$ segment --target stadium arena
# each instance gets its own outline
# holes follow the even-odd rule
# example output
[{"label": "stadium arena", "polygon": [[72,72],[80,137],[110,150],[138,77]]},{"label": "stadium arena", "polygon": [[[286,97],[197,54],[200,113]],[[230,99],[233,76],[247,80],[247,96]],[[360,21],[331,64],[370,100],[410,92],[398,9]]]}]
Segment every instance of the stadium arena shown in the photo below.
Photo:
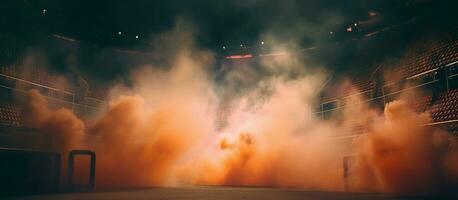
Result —
[{"label": "stadium arena", "polygon": [[458,171],[458,46],[456,3],[452,1],[419,0],[355,1],[344,3],[337,1],[234,1],[164,2],[72,1],[66,2],[25,0],[0,2],[0,37],[0,197],[7,199],[319,199],[453,199],[457,197]]}]

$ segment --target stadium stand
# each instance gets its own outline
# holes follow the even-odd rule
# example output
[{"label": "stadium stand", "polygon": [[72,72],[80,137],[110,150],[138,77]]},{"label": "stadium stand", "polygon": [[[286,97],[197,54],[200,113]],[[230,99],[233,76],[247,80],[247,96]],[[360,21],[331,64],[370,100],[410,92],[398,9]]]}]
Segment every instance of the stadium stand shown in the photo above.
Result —
[{"label": "stadium stand", "polygon": [[20,109],[16,106],[12,104],[0,103],[0,125],[5,126],[10,126],[17,127],[21,126],[21,122]]},{"label": "stadium stand", "polygon": [[338,135],[342,136],[347,135],[355,135],[362,134],[366,133],[367,129],[367,127],[366,126],[353,124],[353,125],[348,126],[344,126],[342,132]]},{"label": "stadium stand", "polygon": [[[424,91],[423,95],[416,96],[409,101],[409,105],[414,111],[419,113],[429,111],[433,121],[431,125],[437,125],[455,135],[458,133],[458,86],[457,82],[458,50],[458,36],[454,35],[440,40],[433,38],[426,39],[424,38],[411,42],[415,45],[410,45],[409,49],[415,49],[405,53],[396,63],[388,66],[382,66],[382,70],[377,73],[381,73],[382,80],[370,79],[369,76],[360,75],[356,77],[351,77],[351,84],[359,90],[346,89],[335,85],[331,85],[326,88],[319,107],[316,114],[325,119],[338,113],[345,106],[346,98],[356,94],[363,94],[371,105],[382,105],[393,100],[400,98],[402,93],[412,90]],[[344,135],[351,134],[359,134],[364,133],[365,128],[357,124],[350,125],[343,129]],[[390,71],[389,79],[385,81],[386,77],[385,69]]]},{"label": "stadium stand", "polygon": [[432,111],[432,118],[436,121],[445,121],[454,120],[458,119],[458,89],[452,89],[454,90],[447,91],[440,94],[439,94],[437,102],[435,105],[436,107],[437,108]]},{"label": "stadium stand", "polygon": [[410,105],[413,111],[420,113],[427,111],[430,107],[432,102],[432,95],[424,95],[426,96],[421,96],[417,98],[410,103]]},{"label": "stadium stand", "polygon": [[447,64],[458,60],[458,42],[457,38],[449,39],[441,41],[432,39],[427,39],[423,40],[417,44],[411,45],[408,49],[414,49],[407,52],[399,61],[400,65],[397,70],[403,71],[404,77],[409,77],[417,75],[423,73],[427,71],[436,69],[441,68]]},{"label": "stadium stand", "polygon": [[456,137],[458,136],[458,123],[451,123],[448,128],[447,128],[452,135]]},{"label": "stadium stand", "polygon": [[[360,96],[372,106],[383,108],[384,104],[399,97],[402,92],[413,88],[427,91],[424,96],[415,97],[410,103],[410,107],[416,112],[431,111],[434,122],[443,122],[458,119],[457,85],[458,38],[455,34],[441,39],[433,38],[422,38],[412,41],[408,49],[413,49],[403,53],[392,63],[373,69],[375,73],[357,72],[348,76],[351,87],[343,87],[336,81],[325,86],[316,113],[321,119],[326,119],[337,114],[349,103],[360,103],[350,99],[355,96]],[[102,107],[106,106],[105,100],[108,95],[108,90],[104,87],[79,76],[70,80],[77,83],[71,83],[73,87],[61,88],[54,88],[60,83],[59,77],[48,72],[45,62],[31,62],[37,59],[26,46],[16,45],[3,45],[0,49],[0,122],[2,126],[16,127],[21,126],[20,106],[13,97],[22,96],[26,90],[37,89],[48,99],[51,108],[65,107],[72,110],[87,123]],[[77,43],[53,37],[51,39],[58,50],[62,49],[68,53],[72,53],[74,48],[87,49],[91,52],[98,51],[98,47],[81,42]],[[147,60],[145,55],[139,55],[135,52],[127,52],[120,50],[106,51],[98,56],[105,58],[119,58],[115,60],[110,60],[111,64],[118,63],[122,65],[127,64],[119,57],[126,56],[131,56],[138,60]],[[229,68],[242,66],[246,67],[251,66],[257,67],[255,59],[232,59],[222,64]],[[350,124],[345,131],[349,134],[357,134],[365,132],[365,128],[357,124]],[[449,131],[457,130],[456,126],[451,123],[446,126]],[[389,69],[392,73],[390,79],[386,80],[386,73]],[[0,35],[0,40],[4,41],[5,37]],[[223,111],[220,117],[227,115]],[[13,44],[21,44],[18,40]],[[218,126],[223,126],[222,121]],[[366,68],[372,69],[370,65]]]}]

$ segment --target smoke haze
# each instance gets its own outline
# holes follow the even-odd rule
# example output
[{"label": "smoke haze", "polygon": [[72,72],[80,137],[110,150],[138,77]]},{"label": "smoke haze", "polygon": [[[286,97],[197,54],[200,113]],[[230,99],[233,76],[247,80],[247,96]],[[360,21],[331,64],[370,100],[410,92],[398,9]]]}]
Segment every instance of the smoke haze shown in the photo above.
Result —
[{"label": "smoke haze", "polygon": [[[348,100],[340,116],[332,116],[330,120],[322,120],[313,112],[328,77],[323,67],[306,65],[302,57],[292,53],[272,58],[262,58],[257,66],[227,67],[221,80],[213,80],[214,56],[211,52],[199,49],[192,44],[193,35],[184,30],[178,29],[164,35],[167,42],[177,41],[163,51],[171,54],[162,66],[144,66],[132,72],[132,86],[114,85],[111,91],[108,107],[100,115],[98,119],[86,125],[69,109],[49,109],[45,99],[36,91],[30,91],[26,105],[26,124],[52,136],[55,140],[52,150],[64,152],[76,148],[87,148],[97,152],[97,188],[108,188],[194,184],[293,187],[322,190],[343,190],[344,181],[343,176],[342,157],[354,153],[355,162],[351,165],[353,190],[409,194],[416,192],[432,193],[456,186],[458,175],[456,153],[449,150],[447,133],[423,125],[431,121],[428,113],[417,114],[411,111],[404,100],[389,103],[382,112],[364,103],[364,97],[355,96]],[[344,128],[353,123],[369,127],[367,134],[349,142],[334,138],[344,135]],[[294,45],[282,45],[280,41],[278,47],[294,48]],[[350,83],[341,87],[353,87]],[[222,118],[218,112],[224,113]]]}]

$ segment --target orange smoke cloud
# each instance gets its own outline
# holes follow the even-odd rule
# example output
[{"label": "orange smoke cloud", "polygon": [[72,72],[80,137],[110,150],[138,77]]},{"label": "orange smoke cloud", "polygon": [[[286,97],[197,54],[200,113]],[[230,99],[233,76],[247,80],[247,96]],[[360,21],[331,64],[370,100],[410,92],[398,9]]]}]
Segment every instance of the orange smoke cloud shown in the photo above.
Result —
[{"label": "orange smoke cloud", "polygon": [[[380,114],[357,96],[349,99],[360,103],[347,105],[340,116],[334,116],[329,120],[319,119],[314,113],[317,98],[325,81],[325,76],[320,72],[301,65],[302,61],[296,58],[291,61],[292,54],[280,59],[264,60],[257,71],[233,68],[221,86],[212,80],[207,66],[213,65],[211,53],[199,51],[189,47],[179,48],[173,44],[175,54],[167,70],[148,67],[133,73],[133,87],[118,86],[113,88],[109,106],[91,126],[85,129],[84,124],[68,109],[49,109],[44,98],[36,91],[30,91],[26,109],[26,121],[29,125],[55,137],[54,150],[65,152],[72,148],[88,148],[97,152],[96,187],[108,188],[187,184],[272,186],[281,187],[296,187],[325,190],[342,190],[344,184],[342,164],[342,158],[352,152],[356,152],[351,168],[353,189],[359,191],[374,191],[405,194],[438,192],[457,183],[458,171],[457,153],[448,149],[448,135],[423,124],[430,122],[429,114],[417,114],[410,112],[405,102],[397,101],[386,105],[385,112]],[[368,133],[357,141],[349,144],[332,138],[341,135],[345,125],[354,124],[368,127]],[[217,109],[223,103],[230,106],[224,127],[217,127]],[[95,137],[81,141],[84,134]],[[220,99],[222,95],[228,99]]]},{"label": "orange smoke cloud", "polygon": [[[190,164],[196,166],[189,173],[196,173],[202,175],[193,179],[194,183],[200,184],[292,187],[302,187],[307,188],[337,190],[341,189],[342,182],[340,166],[341,160],[340,145],[329,139],[331,132],[330,128],[313,117],[309,103],[316,92],[315,87],[319,77],[307,77],[299,80],[289,81],[275,78],[270,80],[266,80],[265,84],[271,84],[272,88],[268,98],[254,103],[248,99],[237,99],[238,104],[229,120],[228,126],[224,128],[219,136],[212,139],[218,143],[213,146],[201,150],[205,152],[212,152],[210,157],[206,154],[200,159]],[[211,174],[206,174],[200,170],[211,172]]]},{"label": "orange smoke cloud", "polygon": [[32,90],[27,93],[26,98],[27,99],[24,105],[23,112],[24,117],[22,122],[27,126],[36,129],[43,133],[52,135],[52,143],[50,148],[55,151],[62,152],[68,152],[73,147],[81,143],[81,138],[84,133],[84,123],[70,110],[66,108],[61,108],[53,110],[48,107],[47,100],[36,90]]},{"label": "orange smoke cloud", "polygon": [[183,113],[179,109],[165,106],[153,111],[145,111],[145,104],[141,97],[137,96],[130,96],[128,97],[123,97],[111,103],[110,107],[107,112],[96,124],[91,130],[91,134],[99,135],[102,137],[96,146],[96,150],[99,159],[97,168],[98,180],[97,185],[104,187],[125,187],[162,185],[166,182],[168,177],[176,162],[190,146],[194,142],[198,132],[199,127],[189,124],[192,116],[187,113]]},{"label": "orange smoke cloud", "polygon": [[[200,59],[206,55],[197,55],[199,60],[194,59],[187,51],[177,54],[173,68],[169,70],[159,70],[143,69],[134,73],[135,81],[135,88],[115,88],[114,93],[116,93],[108,108],[89,130],[89,134],[100,136],[102,138],[90,147],[95,149],[99,158],[97,170],[97,187],[129,187],[167,185],[180,181],[172,175],[182,159],[192,159],[193,155],[188,155],[190,150],[201,143],[204,137],[213,133],[213,106],[212,89]],[[124,96],[128,93],[141,94]]]},{"label": "orange smoke cloud", "polygon": [[[226,142],[221,143],[221,148],[226,154],[220,161],[219,166],[222,171],[222,176],[212,184],[223,185],[273,186],[276,187],[299,187],[313,189],[319,189],[334,190],[339,189],[342,183],[341,174],[338,165],[340,162],[336,159],[338,155],[331,151],[322,151],[323,147],[319,146],[329,143],[318,138],[306,137],[301,137],[267,138],[260,136],[254,138],[249,133],[241,133],[234,142],[228,145]],[[303,139],[310,140],[305,143]],[[315,144],[311,144],[312,140]]]},{"label": "orange smoke cloud", "polygon": [[373,124],[373,132],[359,142],[356,148],[357,151],[355,171],[357,180],[356,185],[360,189],[401,194],[429,194],[442,192],[446,192],[448,187],[452,184],[446,177],[452,178],[457,176],[447,172],[447,167],[444,162],[444,158],[449,157],[455,157],[449,148],[448,139],[448,134],[423,125],[431,121],[428,113],[417,114],[410,111],[406,102],[402,101],[395,101],[386,105],[383,118]]},{"label": "orange smoke cloud", "polygon": [[[156,93],[150,94],[155,103],[151,104],[141,96],[121,96],[111,102],[107,110],[85,133],[100,138],[90,143],[83,143],[81,139],[85,129],[83,123],[69,110],[64,108],[53,110],[46,107],[46,101],[36,90],[29,93],[25,122],[32,126],[57,138],[55,150],[63,151],[81,146],[95,150],[98,156],[97,169],[97,187],[130,187],[181,184],[240,185],[290,187],[331,190],[343,190],[342,158],[350,148],[356,152],[354,162],[351,166],[352,174],[351,182],[353,191],[373,191],[403,194],[427,194],[448,191],[457,183],[457,153],[449,149],[448,134],[424,125],[431,120],[427,113],[419,114],[411,112],[405,101],[397,101],[387,104],[383,115],[379,116],[368,107],[359,105],[344,112],[344,119],[353,116],[351,120],[370,126],[369,133],[360,139],[350,147],[343,146],[340,141],[332,139],[340,129],[341,120],[327,122],[313,117],[310,102],[315,94],[315,77],[290,81],[272,79],[270,83],[274,86],[267,99],[254,104],[246,99],[237,99],[238,106],[228,120],[228,126],[220,130],[222,133],[216,135],[215,121],[211,104],[207,98],[197,98],[209,91],[192,88],[194,92],[201,91],[197,97],[183,91],[184,85],[175,85],[157,98]],[[183,98],[167,99],[171,96],[179,97],[184,94]],[[373,113],[358,116],[358,112]]]}]

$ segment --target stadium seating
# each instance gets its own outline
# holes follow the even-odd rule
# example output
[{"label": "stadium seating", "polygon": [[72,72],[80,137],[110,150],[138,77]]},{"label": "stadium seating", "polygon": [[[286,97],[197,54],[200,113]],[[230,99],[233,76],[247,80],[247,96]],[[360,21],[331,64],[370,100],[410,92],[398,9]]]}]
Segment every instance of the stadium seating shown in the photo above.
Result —
[{"label": "stadium seating", "polygon": [[442,41],[430,41],[423,44],[418,52],[411,53],[404,58],[404,64],[408,72],[407,76],[413,76],[424,72],[430,70],[442,67],[448,64],[458,60],[458,39]]},{"label": "stadium seating", "polygon": [[411,106],[412,110],[419,113],[427,111],[431,105],[432,101],[432,95],[424,95],[426,96],[422,96],[415,99],[416,100],[410,103],[410,108]]},{"label": "stadium seating", "polygon": [[21,124],[20,109],[16,106],[12,104],[0,103],[0,125],[4,126],[8,126],[19,127]]},{"label": "stadium seating", "polygon": [[374,85],[372,84],[372,80],[366,77],[358,77],[360,78],[355,78],[351,79],[351,86],[353,87],[343,87],[335,86],[327,87],[326,90],[326,94],[322,97],[321,102],[328,102],[332,101],[341,100],[349,96],[360,94],[365,98],[373,98],[373,93]]},{"label": "stadium seating", "polygon": [[458,123],[450,123],[447,129],[448,129],[449,133],[451,133],[453,136],[458,137]]},{"label": "stadium seating", "polygon": [[[359,94],[368,99],[377,98],[369,103],[382,108],[384,103],[397,98],[406,85],[411,83],[406,79],[421,82],[433,79],[435,83],[442,81],[438,84],[446,85],[444,79],[436,81],[445,74],[443,70],[450,70],[449,74],[454,73],[455,68],[446,68],[445,66],[458,60],[458,36],[438,37],[439,39],[420,40],[416,42],[412,51],[408,51],[401,59],[396,58],[393,62],[387,65],[395,76],[390,76],[391,80],[374,80],[371,74],[355,74],[347,76],[352,87],[341,86],[339,81],[326,86],[320,102],[317,106],[323,118],[327,119],[327,116],[333,116],[333,111],[344,106],[348,97]],[[0,124],[4,126],[20,126],[20,108],[12,103],[14,99],[7,96],[16,96],[12,90],[21,89],[26,90],[32,88],[39,89],[41,93],[47,96],[51,108],[65,107],[71,109],[85,120],[98,111],[97,107],[104,107],[106,102],[97,99],[106,99],[108,95],[108,89],[87,79],[87,89],[82,92],[63,92],[49,87],[58,87],[59,77],[49,73],[44,66],[36,65],[30,66],[27,73],[23,72],[21,63],[24,56],[24,50],[13,47],[0,47],[0,74],[7,75],[0,80],[0,85],[4,86],[0,91],[0,115]],[[433,120],[437,122],[458,119],[458,89],[449,90],[448,84],[446,88],[432,87],[433,92],[429,95],[418,97],[409,105],[416,112],[423,112],[431,109]],[[231,65],[255,66],[255,59],[237,59],[225,64]],[[346,131],[356,134],[364,132],[365,128],[357,125],[349,125]],[[127,53],[117,51],[105,55],[111,58],[122,58]],[[27,80],[20,83],[11,77]],[[78,90],[79,85],[75,84],[74,91]],[[222,117],[228,113],[220,113]],[[134,54],[126,52],[131,56]],[[424,73],[429,71],[432,73]],[[415,76],[421,74],[423,76]]]},{"label": "stadium seating", "polygon": [[353,84],[359,91],[363,92],[368,91],[373,89],[373,87],[372,80],[371,80],[367,78],[363,78],[365,79],[359,78],[361,79],[355,79],[353,80]]},{"label": "stadium seating", "polygon": [[366,132],[367,131],[367,127],[366,126],[353,124],[354,125],[350,125],[343,127],[342,132],[340,134],[344,136],[347,135],[353,135],[362,134]]},{"label": "stadium seating", "polygon": [[438,96],[438,99],[434,110],[433,108],[432,114],[432,118],[436,121],[445,121],[458,119],[458,89],[454,89],[443,93]]}]

